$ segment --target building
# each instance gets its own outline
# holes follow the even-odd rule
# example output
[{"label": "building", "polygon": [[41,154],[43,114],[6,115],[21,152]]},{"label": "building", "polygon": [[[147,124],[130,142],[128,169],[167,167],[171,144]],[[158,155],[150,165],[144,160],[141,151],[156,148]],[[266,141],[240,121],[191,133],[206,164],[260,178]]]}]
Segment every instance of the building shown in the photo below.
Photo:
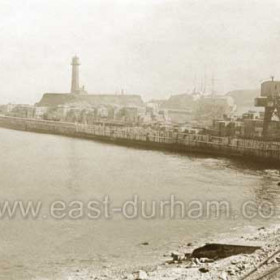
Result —
[{"label": "building", "polygon": [[6,115],[9,116],[23,118],[33,118],[34,116],[34,106],[25,104],[16,104],[18,105],[11,107],[13,108],[6,112]]},{"label": "building", "polygon": [[261,97],[255,98],[255,107],[264,107],[265,113],[264,112],[263,131],[263,137],[268,138],[275,137],[276,135],[280,135],[279,131],[277,131],[279,124],[274,124],[274,122],[279,122],[280,118],[280,81],[274,81],[273,76],[271,81],[266,81],[261,84]]},{"label": "building", "polygon": [[177,123],[190,123],[194,121],[202,124],[202,123],[206,126],[211,125],[213,119],[222,119],[226,116],[231,116],[234,112],[236,110],[236,106],[233,99],[229,96],[211,95],[204,95],[196,93],[191,94],[183,94],[171,96],[170,98],[161,104],[161,108],[166,109],[170,118],[172,122]]},{"label": "building", "polygon": [[72,72],[71,89],[69,93],[45,93],[39,102],[35,104],[38,107],[50,107],[71,105],[80,106],[93,106],[95,107],[100,105],[125,106],[132,107],[130,106],[144,107],[144,103],[140,95],[127,95],[105,94],[89,94],[86,92],[84,87],[80,87],[79,82],[79,69],[80,65],[79,58],[75,55],[72,59]]}]

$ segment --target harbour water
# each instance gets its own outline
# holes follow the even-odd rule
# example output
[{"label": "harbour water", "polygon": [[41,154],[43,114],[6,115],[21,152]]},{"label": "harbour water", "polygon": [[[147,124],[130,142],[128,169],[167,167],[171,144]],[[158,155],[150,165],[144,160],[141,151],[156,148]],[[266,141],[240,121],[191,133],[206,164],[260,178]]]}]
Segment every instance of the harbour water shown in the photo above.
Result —
[{"label": "harbour water", "polygon": [[[159,151],[154,151],[124,147],[86,140],[67,137],[9,130],[0,128],[1,171],[0,182],[0,205],[5,201],[42,201],[42,213],[36,218],[23,218],[19,216],[1,218],[0,259],[0,279],[57,279],[65,279],[78,268],[105,269],[126,268],[157,263],[161,261],[162,255],[184,243],[216,234],[235,230],[246,225],[265,226],[276,221],[277,217],[266,219],[259,217],[248,219],[238,215],[234,218],[220,217],[202,217],[198,219],[161,217],[146,219],[140,216],[129,220],[120,213],[116,213],[110,218],[89,219],[89,217],[56,219],[48,215],[50,206],[55,201],[63,201],[67,204],[74,200],[86,203],[90,200],[101,200],[108,195],[112,205],[118,207],[131,200],[136,195],[148,205],[153,201],[169,200],[172,195],[187,204],[192,201],[223,200],[229,202],[233,210],[239,210],[245,201],[253,201],[259,205],[264,202],[280,203],[280,190],[277,170],[270,170],[265,166],[249,166],[244,163],[221,158],[197,157]],[[140,244],[147,242],[146,246]]]}]

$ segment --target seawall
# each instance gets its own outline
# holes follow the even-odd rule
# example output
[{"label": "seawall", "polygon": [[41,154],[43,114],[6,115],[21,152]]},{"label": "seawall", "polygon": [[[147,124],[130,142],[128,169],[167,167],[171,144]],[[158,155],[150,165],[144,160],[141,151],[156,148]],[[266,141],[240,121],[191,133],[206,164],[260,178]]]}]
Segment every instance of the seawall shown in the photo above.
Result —
[{"label": "seawall", "polygon": [[214,156],[232,157],[274,163],[280,163],[280,142],[273,142],[225,137],[215,137],[208,135],[203,135],[189,134],[174,132],[164,132],[157,130],[153,130],[149,128],[135,127],[129,127],[103,123],[103,124],[98,123],[93,125],[88,125],[76,123],[71,123],[51,121],[47,121],[35,119],[28,119],[12,117],[0,116],[0,127],[26,131],[43,133],[64,135],[74,137],[91,139],[104,142],[108,142],[121,145],[142,147],[149,149],[161,149],[170,151],[174,151],[182,153],[196,153]]}]

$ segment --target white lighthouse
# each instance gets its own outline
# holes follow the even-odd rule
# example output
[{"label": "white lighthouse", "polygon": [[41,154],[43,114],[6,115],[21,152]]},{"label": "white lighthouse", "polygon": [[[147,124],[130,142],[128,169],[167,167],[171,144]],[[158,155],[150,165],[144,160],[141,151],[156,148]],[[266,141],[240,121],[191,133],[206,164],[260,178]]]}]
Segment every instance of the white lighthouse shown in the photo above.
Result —
[{"label": "white lighthouse", "polygon": [[87,94],[87,93],[84,89],[84,87],[80,88],[79,83],[79,65],[80,67],[79,58],[76,56],[75,55],[72,59],[72,64],[71,62],[72,68],[72,77],[71,90],[71,94]]}]

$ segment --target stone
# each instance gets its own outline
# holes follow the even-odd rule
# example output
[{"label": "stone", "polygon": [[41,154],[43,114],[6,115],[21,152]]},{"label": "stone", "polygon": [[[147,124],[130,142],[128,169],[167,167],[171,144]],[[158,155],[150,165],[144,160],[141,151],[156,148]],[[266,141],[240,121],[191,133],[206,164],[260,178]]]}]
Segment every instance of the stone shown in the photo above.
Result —
[{"label": "stone", "polygon": [[240,271],[241,269],[241,271],[245,269],[245,265],[241,263],[239,264],[237,264],[236,266]]},{"label": "stone", "polygon": [[230,268],[230,269],[227,270],[228,274],[233,276],[234,274],[235,276],[235,271],[234,270]]},{"label": "stone", "polygon": [[171,256],[174,262],[177,261],[181,261],[185,259],[185,255],[178,252],[173,252],[172,251]]},{"label": "stone", "polygon": [[227,274],[224,270],[219,277],[219,279],[223,280],[227,280],[228,279]]},{"label": "stone", "polygon": [[137,275],[136,278],[138,280],[147,280],[148,278],[148,276],[146,272],[142,270],[139,270],[136,275]]},{"label": "stone", "polygon": [[178,259],[180,255],[180,253],[178,252],[173,252],[172,251],[171,256],[173,259],[174,260],[178,260]]},{"label": "stone", "polygon": [[202,263],[210,263],[215,261],[213,259],[205,258],[201,258],[198,260]]},{"label": "stone", "polygon": [[186,260],[191,258],[191,253],[185,253],[184,256],[185,261]]},{"label": "stone", "polygon": [[199,268],[199,270],[200,272],[205,273],[209,272],[209,269],[205,267],[203,267]]},{"label": "stone", "polygon": [[129,280],[133,280],[136,278],[132,275],[134,274],[130,274],[126,276],[125,275],[125,279]]}]

